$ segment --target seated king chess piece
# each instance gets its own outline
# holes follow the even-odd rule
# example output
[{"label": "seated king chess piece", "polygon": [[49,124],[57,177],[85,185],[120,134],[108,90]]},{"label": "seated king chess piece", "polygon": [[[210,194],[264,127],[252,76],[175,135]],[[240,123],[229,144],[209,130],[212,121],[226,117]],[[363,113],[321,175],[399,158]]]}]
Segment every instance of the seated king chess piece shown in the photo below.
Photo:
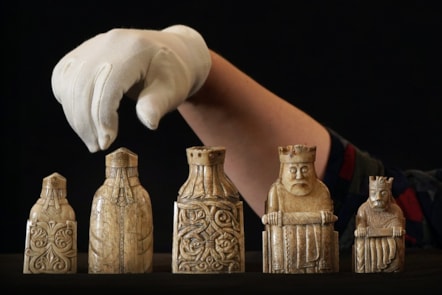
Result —
[{"label": "seated king chess piece", "polygon": [[280,170],[278,179],[272,185],[269,191],[265,206],[265,213],[262,217],[262,222],[265,227],[263,234],[263,273],[275,273],[298,274],[339,272],[338,232],[334,231],[334,222],[338,219],[333,213],[333,203],[327,186],[317,177],[314,165],[316,154],[316,148],[303,145],[291,145],[279,148]]},{"label": "seated king chess piece", "polygon": [[355,273],[396,272],[402,271],[404,266],[405,238],[405,219],[402,211],[393,198],[391,189],[392,187],[393,177],[375,176],[369,176],[369,198],[359,208],[356,217],[356,228],[354,232],[355,238],[353,248],[353,268]]}]

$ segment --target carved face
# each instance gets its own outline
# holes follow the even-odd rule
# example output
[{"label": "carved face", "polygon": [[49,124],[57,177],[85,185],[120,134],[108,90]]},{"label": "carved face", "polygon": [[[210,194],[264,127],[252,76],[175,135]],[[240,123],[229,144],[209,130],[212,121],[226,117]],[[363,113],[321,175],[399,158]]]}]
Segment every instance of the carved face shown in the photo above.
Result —
[{"label": "carved face", "polygon": [[281,181],[286,190],[297,196],[304,196],[309,194],[313,189],[314,182],[316,178],[316,176],[313,163],[291,163],[283,165],[281,173]]},{"label": "carved face", "polygon": [[376,187],[370,186],[369,197],[369,201],[370,207],[376,210],[382,211],[388,208],[390,201],[391,193],[389,189],[385,187]]}]

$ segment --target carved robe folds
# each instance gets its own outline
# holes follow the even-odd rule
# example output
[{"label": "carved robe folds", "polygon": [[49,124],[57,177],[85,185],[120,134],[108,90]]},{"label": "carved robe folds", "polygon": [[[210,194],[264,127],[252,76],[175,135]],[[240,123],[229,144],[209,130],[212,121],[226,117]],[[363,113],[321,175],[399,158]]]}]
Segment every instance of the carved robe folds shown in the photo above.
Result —
[{"label": "carved robe folds", "polygon": [[270,214],[265,214],[262,219],[265,229],[263,232],[263,273],[287,273],[291,274],[302,273],[318,273],[339,272],[339,266],[338,234],[334,229],[334,223],[338,218],[329,211],[307,212],[287,212],[277,211],[272,218]]},{"label": "carved robe folds", "polygon": [[396,203],[392,194],[392,190],[393,177],[377,176],[369,176],[369,195],[366,201],[360,205],[357,212],[356,219],[356,228],[354,232],[355,238],[353,248],[353,268],[356,273],[395,272],[402,271],[404,267],[405,249],[405,219],[402,210]]},{"label": "carved robe folds", "polygon": [[263,273],[283,273],[292,274],[337,272],[339,268],[338,232],[334,231],[334,222],[338,219],[333,213],[333,203],[327,186],[317,177],[314,165],[316,153],[316,148],[303,145],[291,145],[279,147],[280,169],[279,178],[271,185],[265,205],[265,213],[262,217],[262,222],[265,227],[263,234]]},{"label": "carved robe folds", "polygon": [[147,273],[152,271],[153,248],[153,226],[151,202],[148,193],[138,180],[138,156],[125,148],[121,148],[106,156],[106,179],[104,183],[95,193],[91,210],[89,236],[88,267],[88,272],[96,274],[141,273]]},{"label": "carved robe folds", "polygon": [[[388,210],[376,212],[371,209],[368,203],[363,203],[359,209],[358,217],[364,216],[367,221],[364,225],[360,225],[355,231],[355,242],[353,247],[354,271],[358,273],[391,272],[395,272],[402,271],[404,267],[405,253],[405,232],[404,228],[405,224],[401,209],[396,204],[392,204]],[[365,226],[369,224],[376,226]]]},{"label": "carved robe folds", "polygon": [[353,250],[354,252],[354,268],[355,272],[360,273],[389,272],[397,272],[403,270],[405,249],[404,246],[404,235],[401,233],[399,237],[394,237],[393,229],[389,228],[382,229],[370,229],[365,237],[356,237]]}]

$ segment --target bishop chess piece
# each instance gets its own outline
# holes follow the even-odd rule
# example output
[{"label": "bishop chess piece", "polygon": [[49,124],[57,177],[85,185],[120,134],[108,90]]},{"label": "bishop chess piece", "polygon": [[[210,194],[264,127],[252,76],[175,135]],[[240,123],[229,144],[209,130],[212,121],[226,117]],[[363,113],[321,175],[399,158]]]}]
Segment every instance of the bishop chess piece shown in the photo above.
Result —
[{"label": "bishop chess piece", "polygon": [[125,148],[120,148],[106,156],[106,178],[102,186],[96,191],[93,200],[90,218],[88,258],[88,272],[94,274],[148,273],[152,272],[153,246],[153,226],[151,202],[149,194],[139,181],[138,172],[138,155]]},{"label": "bishop chess piece", "polygon": [[205,273],[232,273],[245,271],[245,258],[243,216],[243,204],[236,188],[229,178],[224,174],[224,162],[226,150],[222,147],[191,147],[186,150],[189,167],[189,173],[188,178],[179,190],[177,201],[174,204],[173,238],[172,257],[172,272],[192,274]]},{"label": "bishop chess piece", "polygon": [[359,273],[395,272],[399,272],[404,269],[405,251],[405,219],[402,210],[396,203],[392,195],[391,187],[394,177],[376,176],[369,176],[369,194],[368,198],[359,208],[356,217],[356,228],[354,232],[355,238],[353,248],[353,268],[354,272]]},{"label": "bishop chess piece", "polygon": [[42,187],[40,197],[31,209],[26,227],[26,235],[23,271],[24,274],[35,274],[39,273],[50,274],[56,274],[77,273],[77,225],[75,213],[73,209],[68,202],[66,195],[66,179],[58,173],[53,173],[43,179]]},{"label": "bishop chess piece", "polygon": [[339,266],[338,234],[334,229],[334,222],[338,219],[333,213],[333,203],[328,189],[324,183],[317,178],[314,165],[316,154],[316,148],[303,145],[291,145],[279,148],[280,170],[278,179],[271,185],[265,205],[265,213],[262,217],[262,221],[265,227],[263,234],[263,273],[276,273],[297,274],[338,272]]}]

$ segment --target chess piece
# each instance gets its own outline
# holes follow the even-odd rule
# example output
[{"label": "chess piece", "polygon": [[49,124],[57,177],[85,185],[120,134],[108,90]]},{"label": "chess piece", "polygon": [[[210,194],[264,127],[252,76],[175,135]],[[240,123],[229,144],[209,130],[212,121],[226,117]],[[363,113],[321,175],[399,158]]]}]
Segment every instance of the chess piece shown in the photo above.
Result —
[{"label": "chess piece", "polygon": [[43,179],[40,197],[30,210],[29,219],[27,219],[23,274],[35,274],[39,273],[50,274],[56,274],[77,273],[77,225],[75,213],[73,209],[68,202],[66,195],[66,179],[58,173],[53,173]]},{"label": "chess piece", "polygon": [[174,209],[172,263],[172,272],[193,274],[200,273],[226,273],[245,272],[245,259],[243,217],[243,205],[236,188],[224,171],[225,147],[206,147],[202,146],[186,148],[189,171],[188,178],[179,190],[177,200],[174,204]]},{"label": "chess piece", "polygon": [[337,272],[339,268],[338,234],[334,229],[334,222],[338,219],[333,213],[333,204],[328,187],[317,177],[314,165],[316,154],[316,148],[303,145],[289,145],[284,147],[279,147],[280,172],[278,178],[272,185],[269,191],[265,206],[265,213],[262,217],[262,221],[265,227],[263,234],[263,273],[272,273],[301,274],[310,273],[324,273]]},{"label": "chess piece", "polygon": [[402,211],[393,198],[391,188],[394,177],[374,176],[369,176],[369,198],[359,208],[356,217],[356,228],[354,232],[355,238],[353,248],[353,272],[360,273],[391,272],[399,272],[403,270],[404,266],[405,241],[404,237],[405,233],[405,219]]},{"label": "chess piece", "polygon": [[138,175],[138,156],[126,148],[120,148],[106,156],[106,178],[102,186],[96,191],[93,200],[90,218],[88,258],[88,272],[94,274],[144,273],[152,273],[153,245],[153,228],[152,211],[150,197],[146,190],[140,183]]}]

